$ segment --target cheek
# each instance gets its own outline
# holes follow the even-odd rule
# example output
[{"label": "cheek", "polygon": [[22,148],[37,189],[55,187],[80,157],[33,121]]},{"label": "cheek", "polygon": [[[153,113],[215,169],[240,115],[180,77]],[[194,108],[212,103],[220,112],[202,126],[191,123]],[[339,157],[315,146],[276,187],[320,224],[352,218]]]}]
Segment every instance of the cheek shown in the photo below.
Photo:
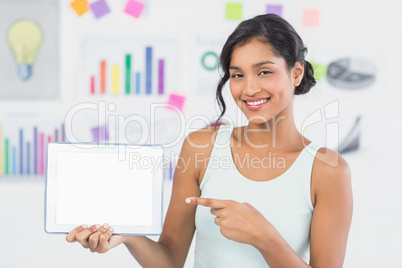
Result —
[{"label": "cheek", "polygon": [[266,88],[268,92],[279,99],[287,98],[291,93],[293,89],[292,88],[290,83],[286,76],[281,75],[283,76],[278,75],[278,76],[271,77],[271,78],[267,84],[266,83]]},{"label": "cheek", "polygon": [[234,82],[229,80],[229,88],[232,95],[234,99],[238,98],[240,97],[242,92],[242,88],[239,82]]}]

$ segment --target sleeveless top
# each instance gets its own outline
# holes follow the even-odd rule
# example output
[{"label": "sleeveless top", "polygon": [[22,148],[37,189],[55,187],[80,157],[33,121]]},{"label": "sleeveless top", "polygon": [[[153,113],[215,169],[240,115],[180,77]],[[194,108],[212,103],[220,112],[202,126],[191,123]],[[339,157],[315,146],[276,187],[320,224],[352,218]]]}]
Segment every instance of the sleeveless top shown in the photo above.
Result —
[{"label": "sleeveless top", "polygon": [[[264,216],[276,229],[295,252],[305,261],[309,263],[310,230],[312,215],[314,209],[311,200],[310,191],[312,167],[317,152],[320,147],[312,143],[308,144],[301,152],[293,164],[281,175],[271,180],[265,181],[254,181],[247,178],[240,173],[235,164],[231,153],[230,138],[234,126],[224,125],[219,128],[204,177],[200,185],[201,197],[234,200],[238,202],[247,202],[261,212]],[[195,219],[196,229],[195,251],[194,268],[221,268],[225,267],[236,268],[254,268],[269,267],[262,255],[256,248],[248,244],[239,243],[228,239],[220,233],[220,227],[214,223],[215,216],[211,214],[209,207],[197,206]],[[272,167],[276,165],[279,157],[272,155],[263,164],[269,168],[269,160]]]}]

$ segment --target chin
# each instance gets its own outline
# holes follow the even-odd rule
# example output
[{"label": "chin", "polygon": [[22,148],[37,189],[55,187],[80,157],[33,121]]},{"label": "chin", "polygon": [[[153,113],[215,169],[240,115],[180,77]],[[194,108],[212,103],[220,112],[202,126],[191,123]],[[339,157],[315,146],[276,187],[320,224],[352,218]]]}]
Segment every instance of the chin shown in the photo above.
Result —
[{"label": "chin", "polygon": [[269,122],[268,118],[251,118],[253,119],[248,119],[249,125],[264,125],[268,123]]}]

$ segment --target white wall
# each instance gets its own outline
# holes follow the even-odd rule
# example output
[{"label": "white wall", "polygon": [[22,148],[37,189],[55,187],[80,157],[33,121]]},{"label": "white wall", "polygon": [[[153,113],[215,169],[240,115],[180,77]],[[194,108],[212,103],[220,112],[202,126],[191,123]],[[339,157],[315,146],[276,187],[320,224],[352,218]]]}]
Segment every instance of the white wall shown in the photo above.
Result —
[{"label": "white wall", "polygon": [[[341,1],[274,1],[284,5],[284,17],[295,27],[309,48],[309,59],[328,63],[340,56],[360,56],[369,59],[377,65],[377,82],[369,89],[351,93],[331,88],[326,82],[320,82],[308,95],[295,98],[296,121],[299,128],[308,115],[335,100],[339,100],[339,135],[341,140],[349,129],[356,115],[362,114],[361,150],[343,155],[351,167],[354,193],[354,213],[344,267],[401,267],[402,214],[399,206],[402,202],[400,193],[402,173],[399,168],[402,130],[398,116],[402,114],[400,73],[402,39],[400,10],[402,5],[390,0],[380,1]],[[49,113],[55,113],[61,117],[58,121],[51,117],[57,125],[69,108],[88,99],[77,97],[78,76],[77,71],[80,66],[81,41],[88,35],[111,35],[116,34],[134,36],[146,32],[168,34],[178,38],[178,61],[177,92],[187,95],[187,101],[184,112],[187,117],[201,113],[211,118],[215,115],[212,93],[201,96],[196,92],[197,82],[197,36],[214,39],[228,35],[239,22],[224,21],[224,0],[191,1],[179,0],[166,1],[150,0],[150,14],[139,21],[122,14],[123,0],[108,0],[112,13],[97,21],[90,13],[78,19],[68,6],[70,1],[64,0],[60,2],[60,82],[61,98],[53,101],[0,101],[0,125],[10,119],[10,114],[35,112],[46,119]],[[2,233],[0,247],[0,267],[110,267],[135,267],[135,261],[122,245],[103,255],[93,254],[76,244],[68,244],[62,235],[47,235],[43,229],[43,213],[44,179],[40,177],[10,177],[0,176],[0,229]],[[321,12],[321,26],[307,29],[301,25],[301,12],[303,8],[319,8]],[[122,113],[126,115],[147,107],[151,100],[127,100],[113,99]],[[245,18],[264,12],[268,1],[243,1]],[[307,137],[324,143],[325,124],[318,124],[305,131]],[[82,125],[93,123],[94,116],[89,114],[88,118],[81,118]],[[76,131],[85,138],[88,130],[79,125]],[[229,100],[229,114],[236,115],[236,109]],[[193,257],[191,248],[186,267],[191,267]],[[178,144],[170,150],[177,152],[181,148]],[[171,188],[167,183],[166,192]]]}]

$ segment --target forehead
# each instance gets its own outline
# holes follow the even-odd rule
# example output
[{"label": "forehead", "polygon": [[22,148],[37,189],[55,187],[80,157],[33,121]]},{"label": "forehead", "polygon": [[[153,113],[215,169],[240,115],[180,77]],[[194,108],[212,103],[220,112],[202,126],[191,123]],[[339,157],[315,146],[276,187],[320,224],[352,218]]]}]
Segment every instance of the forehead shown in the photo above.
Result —
[{"label": "forehead", "polygon": [[254,39],[241,46],[235,47],[232,53],[230,65],[236,65],[245,64],[249,62],[254,63],[267,60],[276,61],[281,60],[275,54],[272,46],[266,43]]}]

